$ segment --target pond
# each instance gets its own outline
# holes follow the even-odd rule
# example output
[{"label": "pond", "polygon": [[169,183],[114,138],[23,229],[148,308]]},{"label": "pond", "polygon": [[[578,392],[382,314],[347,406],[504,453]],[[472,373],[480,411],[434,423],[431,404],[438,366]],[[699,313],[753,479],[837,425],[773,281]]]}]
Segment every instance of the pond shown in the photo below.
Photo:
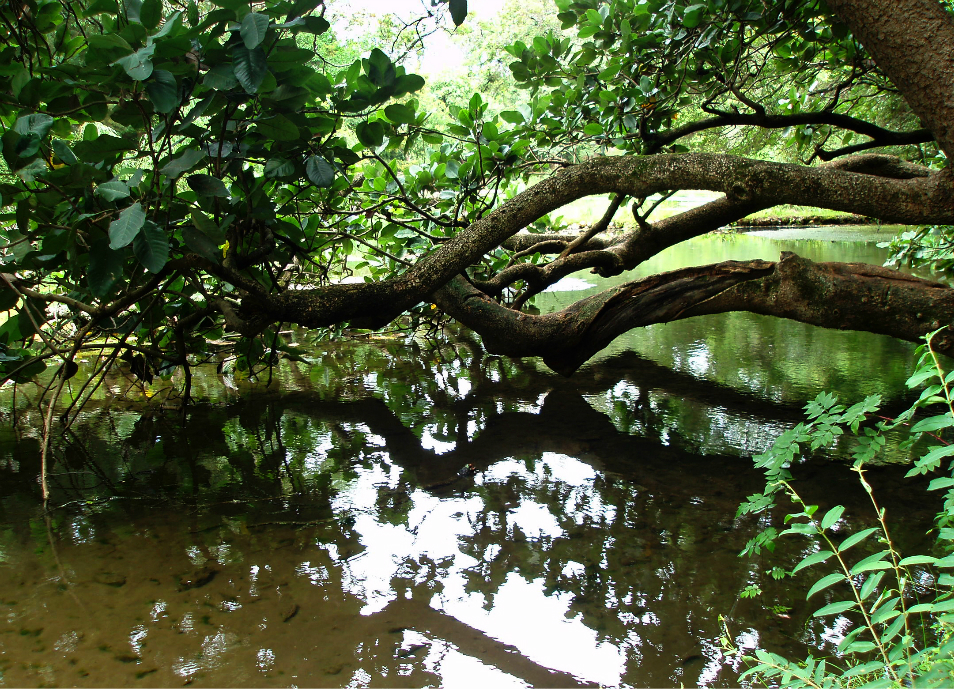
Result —
[{"label": "pond", "polygon": [[[832,390],[848,401],[879,392],[892,408],[903,409],[913,346],[876,335],[828,331],[748,314],[728,314],[654,326],[622,337],[570,379],[550,374],[538,361],[483,356],[477,343],[463,335],[446,342],[386,335],[315,347],[308,363],[282,362],[270,386],[249,384],[209,366],[194,382],[198,402],[183,425],[177,412],[161,410],[164,381],[143,390],[121,375],[111,378],[52,449],[51,512],[43,513],[38,497],[40,419],[28,389],[4,390],[0,448],[0,680],[2,686],[136,686],[521,687],[737,685],[742,667],[721,648],[725,629],[742,648],[762,647],[793,657],[832,651],[845,628],[839,620],[811,618],[825,594],[805,602],[808,576],[777,582],[768,573],[774,565],[790,568],[812,548],[810,541],[784,541],[774,554],[745,559],[736,555],[762,526],[755,518],[735,519],[738,503],[764,485],[750,458],[801,417],[801,405],[822,390]],[[774,258],[785,249],[816,260],[883,262],[872,231],[814,235],[709,235],[673,248],[640,269],[644,273],[733,258]],[[922,500],[924,483],[902,479],[907,454],[890,445],[885,464],[869,473],[903,548],[926,548],[935,507]],[[805,498],[824,509],[839,502],[848,506],[839,530],[853,532],[870,517],[872,507],[844,464],[845,449],[839,446],[793,470]],[[568,281],[537,299],[546,311],[614,281],[587,278],[592,286]],[[749,583],[764,589],[759,599],[739,598]]]}]

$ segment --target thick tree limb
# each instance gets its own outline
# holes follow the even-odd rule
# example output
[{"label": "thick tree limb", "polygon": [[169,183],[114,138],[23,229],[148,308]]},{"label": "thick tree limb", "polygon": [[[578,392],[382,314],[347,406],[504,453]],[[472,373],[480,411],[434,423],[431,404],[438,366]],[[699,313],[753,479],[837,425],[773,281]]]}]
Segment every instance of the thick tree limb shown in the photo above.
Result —
[{"label": "thick tree limb", "polygon": [[[531,295],[540,292],[564,277],[580,270],[590,268],[602,276],[609,277],[633,268],[665,249],[692,238],[723,227],[775,204],[732,199],[726,196],[650,225],[643,224],[617,240],[614,245],[578,254],[571,262],[561,257],[546,265],[522,264],[505,269],[486,281],[473,283],[490,296],[499,297],[504,289],[517,280],[525,280],[531,289],[525,294]],[[893,179],[911,179],[927,177],[933,173],[928,168],[903,161],[893,156],[872,154],[853,157],[830,164],[829,168]]]},{"label": "thick tree limb", "polygon": [[938,0],[895,0],[887,3],[882,0],[826,0],[829,6],[849,28],[854,36],[863,44],[882,70],[899,89],[913,111],[932,132],[950,162],[953,158],[953,123],[955,117],[955,74],[952,55],[955,50],[955,33],[951,19]]},{"label": "thick tree limb", "polygon": [[742,310],[787,318],[828,328],[863,330],[914,341],[946,324],[949,328],[935,340],[940,352],[952,354],[953,290],[948,286],[915,278],[893,270],[861,264],[815,263],[786,252],[778,263],[764,261],[728,262],[669,272],[618,286],[580,301],[560,312],[537,316],[516,312],[496,303],[460,277],[435,295],[438,306],[481,336],[489,352],[514,356],[540,356],[554,370],[568,376],[620,334],[637,327],[705,314]]},{"label": "thick tree limb", "polygon": [[808,205],[861,214],[891,222],[935,224],[952,223],[952,179],[947,173],[909,179],[895,179],[851,172],[832,166],[808,167],[713,154],[690,154],[667,156],[627,156],[599,158],[565,169],[514,197],[430,253],[397,279],[376,283],[336,285],[311,290],[291,291],[248,304],[255,310],[267,310],[274,320],[292,322],[308,327],[319,327],[359,318],[361,327],[380,327],[436,291],[485,254],[541,216],[581,197],[615,192],[640,198],[671,189],[704,189],[726,193],[728,203],[746,205],[755,209],[781,204]]}]

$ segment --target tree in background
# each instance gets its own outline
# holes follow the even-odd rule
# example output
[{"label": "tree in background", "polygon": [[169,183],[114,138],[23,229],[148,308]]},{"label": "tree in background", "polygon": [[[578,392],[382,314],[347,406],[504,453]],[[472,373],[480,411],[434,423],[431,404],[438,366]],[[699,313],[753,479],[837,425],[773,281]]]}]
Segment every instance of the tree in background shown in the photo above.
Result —
[{"label": "tree in background", "polygon": [[[952,223],[952,44],[951,7],[932,0],[806,2],[719,0],[690,4],[671,0],[558,1],[556,17],[569,35],[552,32],[507,47],[511,72],[527,100],[498,114],[476,93],[448,127],[437,129],[417,98],[425,82],[379,48],[341,68],[326,57],[329,25],[323,0],[206,1],[106,0],[18,0],[0,9],[0,119],[2,123],[3,203],[0,368],[5,378],[26,382],[52,364],[58,372],[50,405],[75,370],[80,351],[103,352],[101,371],[123,358],[143,381],[182,370],[187,398],[191,371],[229,333],[239,367],[249,371],[298,352],[279,336],[281,326],[378,328],[443,312],[481,335],[488,351],[516,356],[541,355],[549,366],[568,375],[619,334],[638,326],[708,313],[747,310],[829,327],[868,330],[913,340],[952,321],[952,289],[875,266],[814,263],[796,256],[694,267],[623,284],[548,316],[522,311],[533,296],[566,275],[586,269],[609,277],[631,269],[665,248],[776,204],[812,205],[915,226]],[[692,150],[698,133],[742,130],[776,133],[811,165]],[[576,198],[608,196],[606,217],[576,237],[534,233],[534,222]],[[720,199],[662,221],[649,222],[650,197],[683,188],[722,192]],[[623,236],[603,237],[610,216],[627,202],[637,225]],[[465,20],[466,2],[454,0],[446,5],[455,25]],[[934,340],[941,350],[951,352],[951,328]]]}]

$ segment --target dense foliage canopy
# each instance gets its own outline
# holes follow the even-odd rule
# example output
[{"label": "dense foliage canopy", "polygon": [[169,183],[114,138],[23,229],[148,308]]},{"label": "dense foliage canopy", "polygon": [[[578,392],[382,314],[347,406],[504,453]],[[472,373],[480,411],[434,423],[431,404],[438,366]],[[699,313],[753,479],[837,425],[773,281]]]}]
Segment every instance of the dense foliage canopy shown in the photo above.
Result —
[{"label": "dense foliage canopy", "polygon": [[[662,249],[778,203],[818,206],[916,226],[952,224],[952,33],[950,7],[932,0],[898,2],[753,0],[556,0],[559,29],[509,45],[507,62],[522,101],[498,113],[476,92],[444,128],[419,101],[426,81],[399,64],[384,45],[346,65],[330,60],[336,42],[323,0],[78,0],[16,0],[0,8],[0,121],[2,125],[3,203],[0,370],[5,380],[28,381],[52,364],[68,380],[81,349],[105,352],[104,367],[123,358],[142,381],[182,370],[188,396],[189,368],[229,346],[239,369],[253,372],[283,356],[301,355],[278,335],[284,323],[314,328],[409,326],[447,314],[481,334],[488,350],[514,355],[542,355],[554,369],[569,373],[620,333],[638,325],[739,308],[834,327],[873,330],[913,340],[951,321],[952,289],[881,268],[812,263],[798,257],[697,267],[624,285],[546,317],[527,311],[533,296],[569,273],[587,269],[609,276],[631,269]],[[548,233],[542,219],[571,200],[596,194],[609,198],[605,219],[576,236]],[[723,192],[718,200],[666,220],[650,222],[651,197],[683,188]],[[602,237],[614,212],[631,199],[636,226],[622,235]],[[457,26],[466,20],[467,2],[431,3]],[[725,154],[720,148],[762,154],[761,159]],[[935,340],[950,350],[951,331]]]}]

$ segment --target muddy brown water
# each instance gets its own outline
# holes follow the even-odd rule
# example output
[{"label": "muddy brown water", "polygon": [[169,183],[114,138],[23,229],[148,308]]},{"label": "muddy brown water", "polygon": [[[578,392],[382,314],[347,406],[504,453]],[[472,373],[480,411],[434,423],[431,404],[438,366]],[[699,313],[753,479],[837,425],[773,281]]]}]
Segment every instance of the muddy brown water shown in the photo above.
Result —
[{"label": "muddy brown water", "polygon": [[[0,681],[3,686],[255,686],[416,687],[735,686],[743,668],[720,644],[725,628],[741,648],[761,647],[793,657],[832,652],[846,628],[846,618],[811,618],[827,594],[805,601],[812,574],[777,582],[767,572],[774,566],[790,568],[815,546],[808,540],[785,540],[774,554],[742,559],[737,553],[768,521],[734,517],[738,504],[764,485],[750,458],[801,417],[800,404],[823,389],[853,397],[878,392],[897,410],[905,404],[912,346],[875,336],[823,331],[742,314],[647,328],[616,344],[570,380],[553,376],[534,362],[487,357],[467,338],[442,343],[387,337],[316,347],[308,364],[283,362],[269,388],[208,370],[196,379],[199,402],[184,425],[159,403],[169,384],[158,381],[146,392],[119,375],[88,405],[75,427],[53,447],[51,511],[43,513],[38,498],[38,417],[29,390],[4,391],[0,449]],[[829,260],[882,260],[872,242],[848,241],[754,236],[703,238],[666,261],[699,263],[790,250]],[[902,479],[907,456],[891,440],[885,464],[869,473],[904,550],[925,552],[935,506],[925,501],[924,482]],[[844,464],[842,445],[793,468],[804,497],[824,509],[838,503],[848,506],[839,528],[844,534],[870,525],[871,507]],[[567,283],[539,300],[545,310],[582,294]],[[763,587],[762,597],[742,600],[739,594],[750,583]]]}]

